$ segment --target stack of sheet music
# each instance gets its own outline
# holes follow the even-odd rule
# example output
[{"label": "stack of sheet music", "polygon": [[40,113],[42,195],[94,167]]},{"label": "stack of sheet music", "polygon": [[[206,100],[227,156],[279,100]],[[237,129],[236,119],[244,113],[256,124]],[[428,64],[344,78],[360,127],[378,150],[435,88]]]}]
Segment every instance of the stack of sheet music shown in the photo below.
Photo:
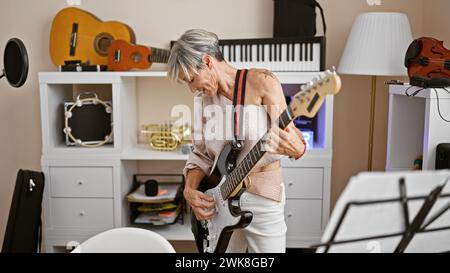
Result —
[{"label": "stack of sheet music", "polygon": [[132,204],[132,213],[135,217],[131,220],[136,224],[166,225],[175,223],[178,217],[182,212],[183,204],[180,200],[181,191],[180,190],[181,184],[177,183],[160,183],[158,187],[158,194],[155,196],[149,196],[145,195],[145,185],[141,184],[138,188],[127,196],[127,200]]}]

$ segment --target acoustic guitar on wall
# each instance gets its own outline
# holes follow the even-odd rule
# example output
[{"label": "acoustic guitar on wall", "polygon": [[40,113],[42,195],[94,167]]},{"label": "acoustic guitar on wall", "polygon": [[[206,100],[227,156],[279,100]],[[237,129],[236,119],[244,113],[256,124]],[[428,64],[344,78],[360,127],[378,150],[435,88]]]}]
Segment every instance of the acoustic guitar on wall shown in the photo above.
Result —
[{"label": "acoustic guitar on wall", "polygon": [[114,40],[109,48],[108,53],[108,69],[114,71],[126,71],[134,68],[139,69],[147,69],[151,67],[152,63],[167,63],[170,54],[170,50],[152,47],[148,47],[141,45],[135,45],[123,40]]},{"label": "acoustic guitar on wall", "polygon": [[120,39],[128,42],[135,43],[135,35],[133,30],[126,24],[116,21],[111,21],[103,22],[91,13],[75,7],[68,7],[58,12],[52,23],[50,38],[50,53],[53,63],[58,66],[64,65],[64,61],[69,61],[79,60],[83,62],[98,65],[107,65],[108,61],[108,49],[113,40]]}]

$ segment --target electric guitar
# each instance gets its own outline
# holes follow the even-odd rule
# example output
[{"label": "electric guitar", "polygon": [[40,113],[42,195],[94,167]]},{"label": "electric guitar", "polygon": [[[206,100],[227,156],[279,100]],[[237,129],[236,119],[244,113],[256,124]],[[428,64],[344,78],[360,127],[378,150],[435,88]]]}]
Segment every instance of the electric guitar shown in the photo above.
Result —
[{"label": "electric guitar", "polygon": [[114,40],[111,44],[108,50],[108,66],[109,70],[116,71],[125,71],[129,70],[133,68],[143,69],[147,69],[151,67],[151,64],[155,62],[160,63],[167,63],[170,55],[170,51],[169,50],[152,47],[148,47],[140,45],[135,45],[123,40]]},{"label": "electric guitar", "polygon": [[[265,153],[263,146],[264,140],[269,132],[267,132],[255,145],[239,164],[236,165],[236,158],[242,148],[232,142],[226,145],[220,154],[216,164],[211,175],[204,178],[199,185],[199,190],[214,198],[216,205],[214,218],[206,221],[197,221],[194,214],[191,210],[192,228],[199,252],[212,253],[222,253],[226,251],[229,241],[234,229],[244,228],[250,224],[253,216],[252,212],[248,211],[241,211],[239,199],[246,188],[240,188],[242,182]],[[303,116],[311,118],[315,116],[327,95],[333,95],[338,93],[341,87],[341,82],[340,78],[333,69],[332,71],[327,70],[324,75],[306,85],[303,86],[301,91],[296,94],[285,111],[281,114],[276,122],[282,130],[292,121],[299,116]]]},{"label": "electric guitar", "polygon": [[107,65],[108,61],[108,49],[113,40],[119,39],[135,43],[135,35],[132,29],[128,26],[120,22],[114,21],[103,22],[91,13],[75,7],[68,7],[58,12],[54,18],[52,23],[50,37],[50,55],[53,62],[56,66],[65,65],[64,61],[75,60],[79,60],[84,63],[88,63],[98,65]]}]

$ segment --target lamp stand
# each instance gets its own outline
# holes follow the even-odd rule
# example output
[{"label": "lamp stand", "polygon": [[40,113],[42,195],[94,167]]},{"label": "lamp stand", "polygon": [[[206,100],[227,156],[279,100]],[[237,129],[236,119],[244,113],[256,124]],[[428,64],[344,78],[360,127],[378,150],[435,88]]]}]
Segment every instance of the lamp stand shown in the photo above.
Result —
[{"label": "lamp stand", "polygon": [[371,93],[371,101],[369,131],[369,139],[368,160],[368,171],[372,171],[372,163],[373,145],[374,125],[375,110],[376,92],[376,81],[377,77],[376,76],[372,76]]}]

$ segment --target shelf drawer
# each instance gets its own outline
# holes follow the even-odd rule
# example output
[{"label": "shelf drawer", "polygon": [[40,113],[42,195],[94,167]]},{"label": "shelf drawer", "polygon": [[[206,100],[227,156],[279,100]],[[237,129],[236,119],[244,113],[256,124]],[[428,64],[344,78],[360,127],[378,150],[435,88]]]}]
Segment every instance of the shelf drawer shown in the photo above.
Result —
[{"label": "shelf drawer", "polygon": [[50,167],[51,193],[51,197],[71,197],[112,198],[113,196],[113,173],[113,169],[110,167]]},{"label": "shelf drawer", "polygon": [[323,181],[323,168],[283,168],[283,176],[286,192],[286,198],[290,199],[322,199]]},{"label": "shelf drawer", "polygon": [[51,221],[54,229],[60,229],[58,228],[67,229],[99,229],[104,230],[114,228],[113,213],[113,199],[94,199],[72,198],[52,198],[51,201]]},{"label": "shelf drawer", "polygon": [[322,200],[286,200],[285,213],[285,219],[287,227],[287,237],[299,237],[314,233],[317,234],[321,232],[322,220]]}]

